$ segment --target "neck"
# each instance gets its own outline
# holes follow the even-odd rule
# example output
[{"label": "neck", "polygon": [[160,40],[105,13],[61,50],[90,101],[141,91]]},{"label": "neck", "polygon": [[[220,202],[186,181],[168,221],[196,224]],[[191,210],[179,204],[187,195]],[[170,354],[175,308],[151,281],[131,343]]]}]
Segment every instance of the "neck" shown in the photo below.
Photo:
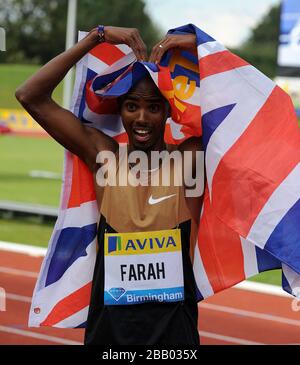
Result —
[{"label": "neck", "polygon": [[129,145],[128,148],[128,153],[135,151],[143,151],[147,156],[149,162],[151,158],[151,153],[152,151],[156,151],[160,152],[168,149],[167,148],[165,141],[164,143],[164,140],[160,140],[161,141],[157,141],[159,142],[154,145],[156,146],[151,146],[149,149],[145,150],[138,148],[132,145]]},{"label": "neck", "polygon": [[[148,169],[144,171],[148,171],[152,169],[155,170],[159,167],[161,160],[158,165],[152,166],[153,162],[152,160],[151,162],[151,152],[154,151],[160,152],[168,150],[167,149],[167,147],[163,139],[162,141],[161,141],[159,141],[155,146],[151,146],[148,150],[144,150],[134,147],[136,146],[130,145],[128,147],[128,156],[131,152],[136,151],[141,151],[145,153],[147,157],[148,163]],[[134,163],[129,163],[130,168],[131,168],[137,164],[139,162],[137,161]]]}]

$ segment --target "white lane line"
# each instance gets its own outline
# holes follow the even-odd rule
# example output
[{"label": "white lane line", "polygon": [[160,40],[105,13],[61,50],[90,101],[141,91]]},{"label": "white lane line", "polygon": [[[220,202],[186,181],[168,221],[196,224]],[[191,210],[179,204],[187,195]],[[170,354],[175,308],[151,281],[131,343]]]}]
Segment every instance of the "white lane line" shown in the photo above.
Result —
[{"label": "white lane line", "polygon": [[2,266],[0,266],[0,273],[2,273],[14,275],[23,276],[33,278],[37,278],[38,276],[38,274],[39,273],[30,271],[15,269]]},{"label": "white lane line", "polygon": [[264,343],[262,343],[251,341],[244,339],[228,336],[218,334],[204,331],[199,331],[199,335],[202,337],[204,337],[219,340],[226,342],[229,342],[237,344],[246,345],[264,345]]},{"label": "white lane line", "polygon": [[292,295],[284,291],[281,286],[274,285],[268,284],[249,281],[244,281],[234,286],[233,288],[239,289],[256,292],[258,293],[267,294],[285,297],[292,299],[294,298]]},{"label": "white lane line", "polygon": [[4,332],[12,334],[14,334],[22,336],[34,338],[47,341],[65,345],[82,345],[82,343],[80,342],[65,339],[46,335],[29,331],[17,329],[12,327],[4,326],[0,326],[0,332]]},{"label": "white lane line", "polygon": [[296,326],[300,326],[300,320],[291,319],[284,317],[266,314],[251,311],[238,309],[225,306],[218,305],[206,303],[200,303],[199,306],[201,308],[227,313],[235,315],[258,319],[270,321]]},{"label": "white lane line", "polygon": [[11,293],[6,293],[6,299],[11,300],[18,301],[22,302],[31,303],[32,299],[32,298],[27,296],[23,296]]},{"label": "white lane line", "polygon": [[28,245],[20,243],[16,243],[10,242],[0,241],[0,250],[8,251],[22,254],[26,254],[32,256],[38,257],[41,256],[45,256],[46,252],[47,249],[42,247]]}]

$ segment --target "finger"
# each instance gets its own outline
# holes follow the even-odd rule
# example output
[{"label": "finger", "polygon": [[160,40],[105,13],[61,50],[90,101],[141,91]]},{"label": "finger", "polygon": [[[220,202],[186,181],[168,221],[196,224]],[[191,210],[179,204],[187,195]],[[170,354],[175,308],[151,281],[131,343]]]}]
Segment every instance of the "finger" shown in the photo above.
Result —
[{"label": "finger", "polygon": [[157,45],[153,47],[151,53],[150,57],[149,58],[149,62],[155,63],[157,53],[157,49],[158,45]]},{"label": "finger", "polygon": [[137,29],[133,29],[130,35],[130,41],[129,39],[130,45],[130,46],[135,54],[137,59],[140,60],[146,60],[147,55],[146,52],[146,47]]},{"label": "finger", "polygon": [[136,50],[138,56],[138,60],[145,61],[146,61],[147,57],[147,52],[145,44],[142,39],[139,33],[136,33],[133,38],[134,42],[134,46]]},{"label": "finger", "polygon": [[163,42],[164,44],[165,39],[162,40],[153,47],[152,50],[149,60],[149,62],[155,63],[156,61],[159,50],[159,49],[163,47]]},{"label": "finger", "polygon": [[172,42],[170,42],[169,38],[166,38],[163,42],[159,44],[156,50],[154,57],[155,57],[154,61],[155,63],[159,63],[160,62],[162,58],[166,51],[167,52],[172,46]]}]

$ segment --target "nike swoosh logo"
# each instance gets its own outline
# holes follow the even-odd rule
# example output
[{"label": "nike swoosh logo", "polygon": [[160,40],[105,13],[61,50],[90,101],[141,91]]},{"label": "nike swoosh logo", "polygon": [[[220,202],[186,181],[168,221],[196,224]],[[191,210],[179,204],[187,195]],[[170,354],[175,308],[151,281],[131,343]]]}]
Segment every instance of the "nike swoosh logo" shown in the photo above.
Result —
[{"label": "nike swoosh logo", "polygon": [[173,195],[165,196],[161,197],[156,199],[152,197],[152,194],[150,197],[148,201],[149,204],[152,205],[159,203],[176,195],[177,194],[171,194]]}]

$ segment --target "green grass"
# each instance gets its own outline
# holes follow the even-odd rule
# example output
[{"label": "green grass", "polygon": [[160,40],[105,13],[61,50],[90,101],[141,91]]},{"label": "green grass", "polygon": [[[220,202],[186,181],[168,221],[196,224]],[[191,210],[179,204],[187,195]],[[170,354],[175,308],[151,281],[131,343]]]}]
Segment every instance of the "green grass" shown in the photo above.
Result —
[{"label": "green grass", "polygon": [[267,271],[259,274],[255,276],[250,278],[249,280],[255,282],[260,282],[268,284],[277,285],[281,286],[281,270],[270,270],[272,271]]},{"label": "green grass", "polygon": [[42,178],[33,178],[29,176],[30,170],[38,170],[49,171],[57,173],[62,173],[63,165],[63,148],[56,142],[50,138],[43,138],[23,137],[6,135],[0,137],[0,200],[8,200],[47,205],[54,206],[58,206],[62,181]]},{"label": "green grass", "polygon": [[32,245],[42,247],[47,247],[54,225],[55,224],[42,224],[36,219],[31,218],[19,220],[15,220],[0,218],[0,240],[9,242],[13,242]]},{"label": "green grass", "polygon": [[[22,107],[16,99],[14,95],[17,88],[19,86],[29,77],[36,71],[38,70],[40,66],[35,65],[1,64],[0,65],[0,108],[8,108],[15,109],[13,108],[21,109]],[[59,84],[57,88],[54,92],[53,97],[57,102],[61,103],[62,97],[62,84]]]}]

